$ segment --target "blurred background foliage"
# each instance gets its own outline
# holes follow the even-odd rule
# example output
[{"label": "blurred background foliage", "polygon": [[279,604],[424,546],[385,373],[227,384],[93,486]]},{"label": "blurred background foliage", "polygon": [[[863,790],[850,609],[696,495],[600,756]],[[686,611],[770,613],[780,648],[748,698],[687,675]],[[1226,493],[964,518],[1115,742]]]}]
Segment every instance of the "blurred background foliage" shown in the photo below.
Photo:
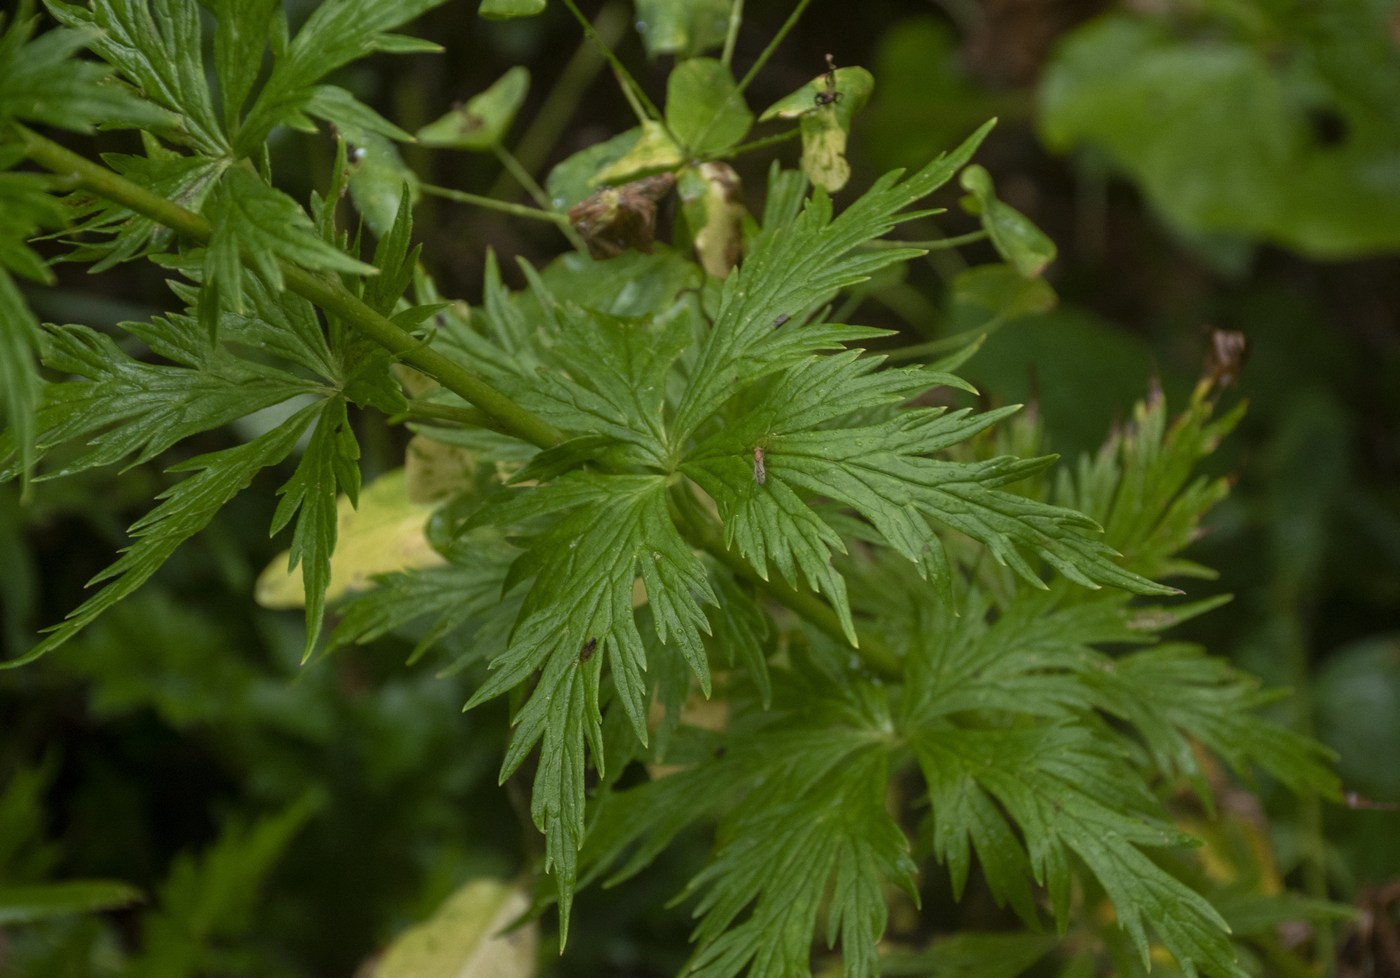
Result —
[{"label": "blurred background foliage", "polygon": [[[1316,947],[1325,967],[1347,976],[1400,973],[1400,793],[1400,197],[1400,6],[1392,0],[863,0],[817,0],[749,95],[758,110],[825,70],[824,55],[872,70],[877,86],[851,137],[852,194],[889,167],[919,165],[994,114],[1003,120],[980,155],[1001,196],[1057,242],[1060,255],[1039,281],[970,266],[997,259],[989,244],[941,252],[857,291],[845,320],[895,328],[930,349],[966,330],[991,334],[966,371],[987,404],[1030,402],[1056,452],[1090,451],[1154,381],[1179,400],[1198,374],[1211,327],[1244,332],[1254,349],[1238,385],[1250,413],[1215,462],[1238,481],[1193,557],[1221,572],[1207,589],[1236,596],[1224,609],[1191,623],[1189,637],[1296,694],[1276,707],[1284,720],[1335,747],[1352,806],[1324,810],[1259,786],[1263,808],[1233,815],[1236,854],[1268,838],[1270,854],[1247,870],[1371,910]],[[93,878],[124,881],[142,896],[99,918],[36,907],[28,923],[0,928],[0,974],[348,976],[472,876],[519,874],[536,842],[513,786],[494,786],[505,716],[489,707],[464,716],[465,682],[402,663],[409,645],[395,638],[299,667],[300,616],[251,606],[252,583],[279,546],[240,528],[268,524],[272,479],[189,545],[139,594],[58,654],[0,677],[0,887]],[[342,82],[412,132],[523,63],[533,79],[509,142],[534,175],[633,124],[610,78],[559,4],[530,20],[479,21],[471,3],[449,3],[414,30],[447,46],[443,56],[368,60]],[[0,486],[0,597],[6,658],[77,603],[84,581],[107,563],[172,459],[155,466],[44,483],[28,506]],[[673,975],[686,955],[684,915],[661,910],[700,855],[675,850],[637,883],[580,900],[566,969],[546,949],[542,973]],[[552,227],[423,197],[416,226],[445,293],[479,297],[485,249],[544,263],[566,245]],[[150,316],[166,301],[158,269],[137,266],[90,278],[61,267],[62,288],[29,297],[44,318],[97,325]],[[514,200],[525,196],[494,156],[367,142],[359,193],[397,184],[401,158],[425,182]],[[611,1],[588,11],[647,86],[659,93],[675,51],[713,40],[700,20],[683,30],[664,18],[674,4]],[[325,183],[333,142],[287,134],[273,152],[280,184],[300,196]],[[764,46],[789,5],[752,0],[737,50],[740,68]],[[403,432],[364,423],[366,478],[401,464]],[[996,922],[975,893],[963,905],[928,908],[951,931]],[[935,231],[952,236],[976,230],[977,219],[952,206]],[[766,156],[735,164],[754,194],[763,184]],[[949,944],[949,969],[973,951]]]}]

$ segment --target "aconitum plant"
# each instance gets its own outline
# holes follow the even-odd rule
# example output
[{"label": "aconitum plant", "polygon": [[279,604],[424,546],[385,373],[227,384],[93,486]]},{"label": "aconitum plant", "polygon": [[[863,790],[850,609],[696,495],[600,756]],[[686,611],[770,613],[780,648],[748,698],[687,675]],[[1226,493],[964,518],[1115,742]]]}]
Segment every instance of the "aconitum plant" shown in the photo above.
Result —
[{"label": "aconitum plant", "polygon": [[[885,330],[843,321],[847,290],[932,250],[989,240],[999,259],[987,280],[1035,284],[1055,249],[971,161],[992,123],[928,164],[854,188],[844,151],[873,77],[828,57],[808,83],[755,117],[744,97],[784,32],[735,80],[741,2],[650,3],[675,29],[643,38],[675,61],[663,93],[650,93],[608,53],[638,124],[559,163],[539,187],[505,147],[529,80],[521,67],[415,136],[444,152],[496,152],[530,189],[534,207],[419,182],[394,147],[416,139],[328,78],[372,52],[429,52],[433,43],[392,32],[443,0],[325,0],[293,31],[278,0],[47,0],[48,27],[24,5],[0,38],[0,323],[5,422],[0,465],[32,495],[73,472],[151,463],[197,435],[281,406],[282,420],[227,448],[183,458],[91,595],[10,667],[50,654],[139,587],[267,468],[287,471],[270,532],[290,532],[289,558],[264,585],[305,608],[307,658],[395,632],[473,685],[466,708],[508,697],[512,728],[499,777],[529,784],[529,816],[543,838],[535,909],[554,907],[565,963],[572,905],[609,899],[605,885],[646,871],[665,848],[708,840],[704,867],[678,885],[681,907],[698,918],[686,975],[944,974],[936,919],[894,929],[891,908],[916,909],[933,885],[961,896],[973,876],[1025,929],[985,936],[979,974],[1013,975],[1051,954],[1068,974],[1249,974],[1249,942],[1302,905],[1233,889],[1205,871],[1181,814],[1187,797],[1209,812],[1223,770],[1262,773],[1297,792],[1336,794],[1324,750],[1259,715],[1273,696],[1224,661],[1163,635],[1218,603],[1189,594],[1206,570],[1181,556],[1227,483],[1193,474],[1240,414],[1216,410],[1224,367],[1209,372],[1178,417],[1152,392],[1097,453],[1069,466],[1044,453],[1035,419],[1017,407],[957,407],[976,333],[908,348]],[[480,299],[444,295],[413,232],[412,215],[433,193],[555,224],[564,254],[518,270],[519,292],[487,254]],[[381,477],[376,505],[424,505],[417,556],[342,588],[331,581],[343,513],[361,497],[357,420],[370,412],[409,426],[408,472]],[[169,311],[110,330],[37,321],[17,283],[43,288],[55,257],[100,269],[148,261],[168,272]],[[306,203],[279,189],[270,138],[334,141],[334,164]],[[983,230],[956,240],[922,234],[956,180]],[[758,151],[774,156],[759,211],[744,208],[732,159]],[[138,130],[133,152],[96,156],[71,149],[93,128]],[[534,13],[545,0],[485,0],[487,16]]]}]

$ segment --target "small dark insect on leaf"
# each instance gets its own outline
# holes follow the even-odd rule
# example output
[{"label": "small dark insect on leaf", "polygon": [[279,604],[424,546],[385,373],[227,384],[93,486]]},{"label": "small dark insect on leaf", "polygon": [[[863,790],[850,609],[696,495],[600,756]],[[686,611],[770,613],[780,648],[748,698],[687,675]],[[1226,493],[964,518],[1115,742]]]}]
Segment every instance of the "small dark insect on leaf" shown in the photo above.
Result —
[{"label": "small dark insect on leaf", "polygon": [[773,321],[773,328],[776,329],[780,327],[790,320],[791,316],[785,313],[777,316]]},{"label": "small dark insect on leaf", "polygon": [[764,486],[766,479],[766,471],[764,451],[761,446],[755,446],[753,450],[753,473],[755,481],[759,486]]},{"label": "small dark insect on leaf", "polygon": [[595,652],[597,644],[597,637],[590,637],[584,644],[578,656],[578,660],[580,664],[588,662]]},{"label": "small dark insect on leaf", "polygon": [[823,107],[833,105],[841,100],[842,94],[836,89],[836,66],[832,54],[828,53],[825,56],[828,69],[824,76],[825,90],[815,93],[815,102],[818,107]]}]

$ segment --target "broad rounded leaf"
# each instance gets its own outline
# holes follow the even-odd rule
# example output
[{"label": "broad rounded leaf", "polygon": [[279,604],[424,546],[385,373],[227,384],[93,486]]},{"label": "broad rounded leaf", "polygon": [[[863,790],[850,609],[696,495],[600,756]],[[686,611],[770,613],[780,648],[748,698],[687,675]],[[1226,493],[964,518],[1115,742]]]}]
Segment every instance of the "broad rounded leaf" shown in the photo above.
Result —
[{"label": "broad rounded leaf", "polygon": [[636,28],[642,39],[648,56],[654,57],[663,54],[698,55],[721,44],[725,40],[732,0],[636,0]]},{"label": "broad rounded leaf", "polygon": [[680,63],[668,77],[666,109],[666,121],[671,132],[685,147],[691,156],[707,156],[721,153],[733,147],[744,137],[753,123],[753,118],[727,67],[716,59],[696,58]]}]

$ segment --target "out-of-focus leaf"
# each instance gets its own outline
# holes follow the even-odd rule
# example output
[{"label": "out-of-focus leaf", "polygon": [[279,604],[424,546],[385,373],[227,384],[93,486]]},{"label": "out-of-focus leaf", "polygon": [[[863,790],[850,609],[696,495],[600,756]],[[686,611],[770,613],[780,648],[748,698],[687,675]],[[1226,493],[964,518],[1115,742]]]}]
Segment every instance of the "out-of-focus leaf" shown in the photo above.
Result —
[{"label": "out-of-focus leaf", "polygon": [[363,133],[355,141],[355,147],[350,157],[348,184],[352,202],[376,236],[383,237],[394,226],[405,185],[409,188],[410,201],[416,202],[420,195],[421,183],[415,171],[405,164],[396,146],[388,139],[375,133]]},{"label": "out-of-focus leaf", "polygon": [[990,90],[980,87],[969,77],[954,28],[945,20],[933,17],[931,10],[899,21],[880,35],[872,58],[873,74],[880,79],[880,87],[865,110],[861,138],[862,157],[877,163],[881,170],[930,158],[990,117],[1015,115],[1025,94],[1015,90]]},{"label": "out-of-focus leaf", "polygon": [[384,953],[375,971],[376,978],[531,978],[536,972],[535,960],[539,924],[532,922],[514,930],[505,930],[531,906],[526,888],[493,879],[476,879],[464,885],[448,898],[430,919],[399,935]]},{"label": "out-of-focus leaf", "polygon": [[937,942],[926,950],[915,952],[897,952],[882,958],[881,974],[886,978],[1015,978],[1048,953],[1058,943],[1052,935],[1012,931],[997,933],[963,932]]},{"label": "out-of-focus leaf", "polygon": [[127,884],[110,881],[73,881],[58,883],[0,887],[0,926],[28,923],[56,916],[119,908],[142,900],[141,891]]},{"label": "out-of-focus leaf", "polygon": [[989,173],[982,166],[974,164],[964,169],[960,178],[961,187],[970,192],[970,198],[963,199],[964,206],[972,213],[977,214],[1001,257],[1010,263],[1026,278],[1037,278],[1058,253],[1054,242],[1021,213],[998,199]]},{"label": "out-of-focus leaf", "polygon": [[410,440],[405,453],[405,493],[409,502],[419,504],[436,504],[471,487],[479,453],[464,447],[450,444],[422,435],[416,435]]},{"label": "out-of-focus leaf", "polygon": [[530,79],[528,70],[520,65],[511,68],[487,89],[418,131],[416,138],[425,145],[467,150],[484,151],[500,145],[528,91]]},{"label": "out-of-focus leaf", "polygon": [[692,58],[724,42],[731,9],[731,0],[636,0],[636,27],[643,40],[648,55],[675,54]]},{"label": "out-of-focus leaf", "polygon": [[728,68],[719,60],[708,58],[693,58],[677,65],[667,80],[666,120],[671,132],[684,146],[688,156],[708,156],[721,153],[737,144],[753,125],[753,118]]},{"label": "out-of-focus leaf", "polygon": [[0,267],[0,383],[4,386],[3,401],[0,405],[0,419],[8,428],[16,448],[16,467],[27,483],[36,459],[36,412],[41,383],[36,357],[39,335],[39,325],[7,271]]},{"label": "out-of-focus leaf", "polygon": [[1047,312],[1054,308],[1059,299],[1052,287],[1040,277],[1028,278],[1013,267],[1005,264],[977,265],[960,273],[953,280],[951,298],[953,305],[987,318],[983,321],[973,320],[977,329],[987,331],[1014,320]]},{"label": "out-of-focus leaf", "polygon": [[[1054,434],[1054,446],[1063,452],[1091,451],[1102,442],[1104,419],[1122,414],[1146,388],[1152,372],[1152,355],[1146,344],[1079,308],[1061,308],[1045,314],[1020,318],[996,329],[962,373],[998,403],[1035,402],[1048,430]],[[971,328],[985,321],[985,312],[979,309],[969,318]]]},{"label": "out-of-focus leaf", "polygon": [[[1385,82],[1339,85],[1315,67],[1347,23],[1385,33],[1380,17],[1360,14],[1361,4],[1327,4],[1335,26],[1322,14],[1291,33],[1279,28],[1277,48],[1232,33],[1227,22],[1196,34],[1179,33],[1169,20],[1119,14],[1096,20],[1068,35],[1051,61],[1039,91],[1041,134],[1053,149],[1099,146],[1138,184],[1155,207],[1181,229],[1196,235],[1227,233],[1276,242],[1313,257],[1334,259],[1400,248],[1400,142],[1393,111],[1400,98],[1400,68],[1393,46],[1378,48],[1369,72]],[[1324,138],[1312,121],[1320,111],[1341,120],[1340,139]]]},{"label": "out-of-focus leaf", "polygon": [[1338,769],[1347,787],[1380,799],[1400,799],[1400,764],[1378,763],[1376,759],[1393,757],[1395,744],[1400,743],[1400,634],[1367,639],[1332,654],[1322,666],[1313,687],[1319,738],[1339,752]]},{"label": "out-of-focus leaf", "polygon": [[159,892],[159,910],[145,918],[141,952],[131,960],[124,973],[135,978],[161,978],[165,976],[216,973],[222,969],[214,966],[228,938],[246,938],[267,877],[295,836],[323,803],[321,795],[310,791],[278,812],[249,823],[243,818],[230,819],[215,842],[199,854],[183,853],[176,859]]},{"label": "out-of-focus leaf", "polygon": [[478,12],[480,16],[490,19],[508,19],[533,16],[543,12],[546,7],[546,0],[482,0]]}]

